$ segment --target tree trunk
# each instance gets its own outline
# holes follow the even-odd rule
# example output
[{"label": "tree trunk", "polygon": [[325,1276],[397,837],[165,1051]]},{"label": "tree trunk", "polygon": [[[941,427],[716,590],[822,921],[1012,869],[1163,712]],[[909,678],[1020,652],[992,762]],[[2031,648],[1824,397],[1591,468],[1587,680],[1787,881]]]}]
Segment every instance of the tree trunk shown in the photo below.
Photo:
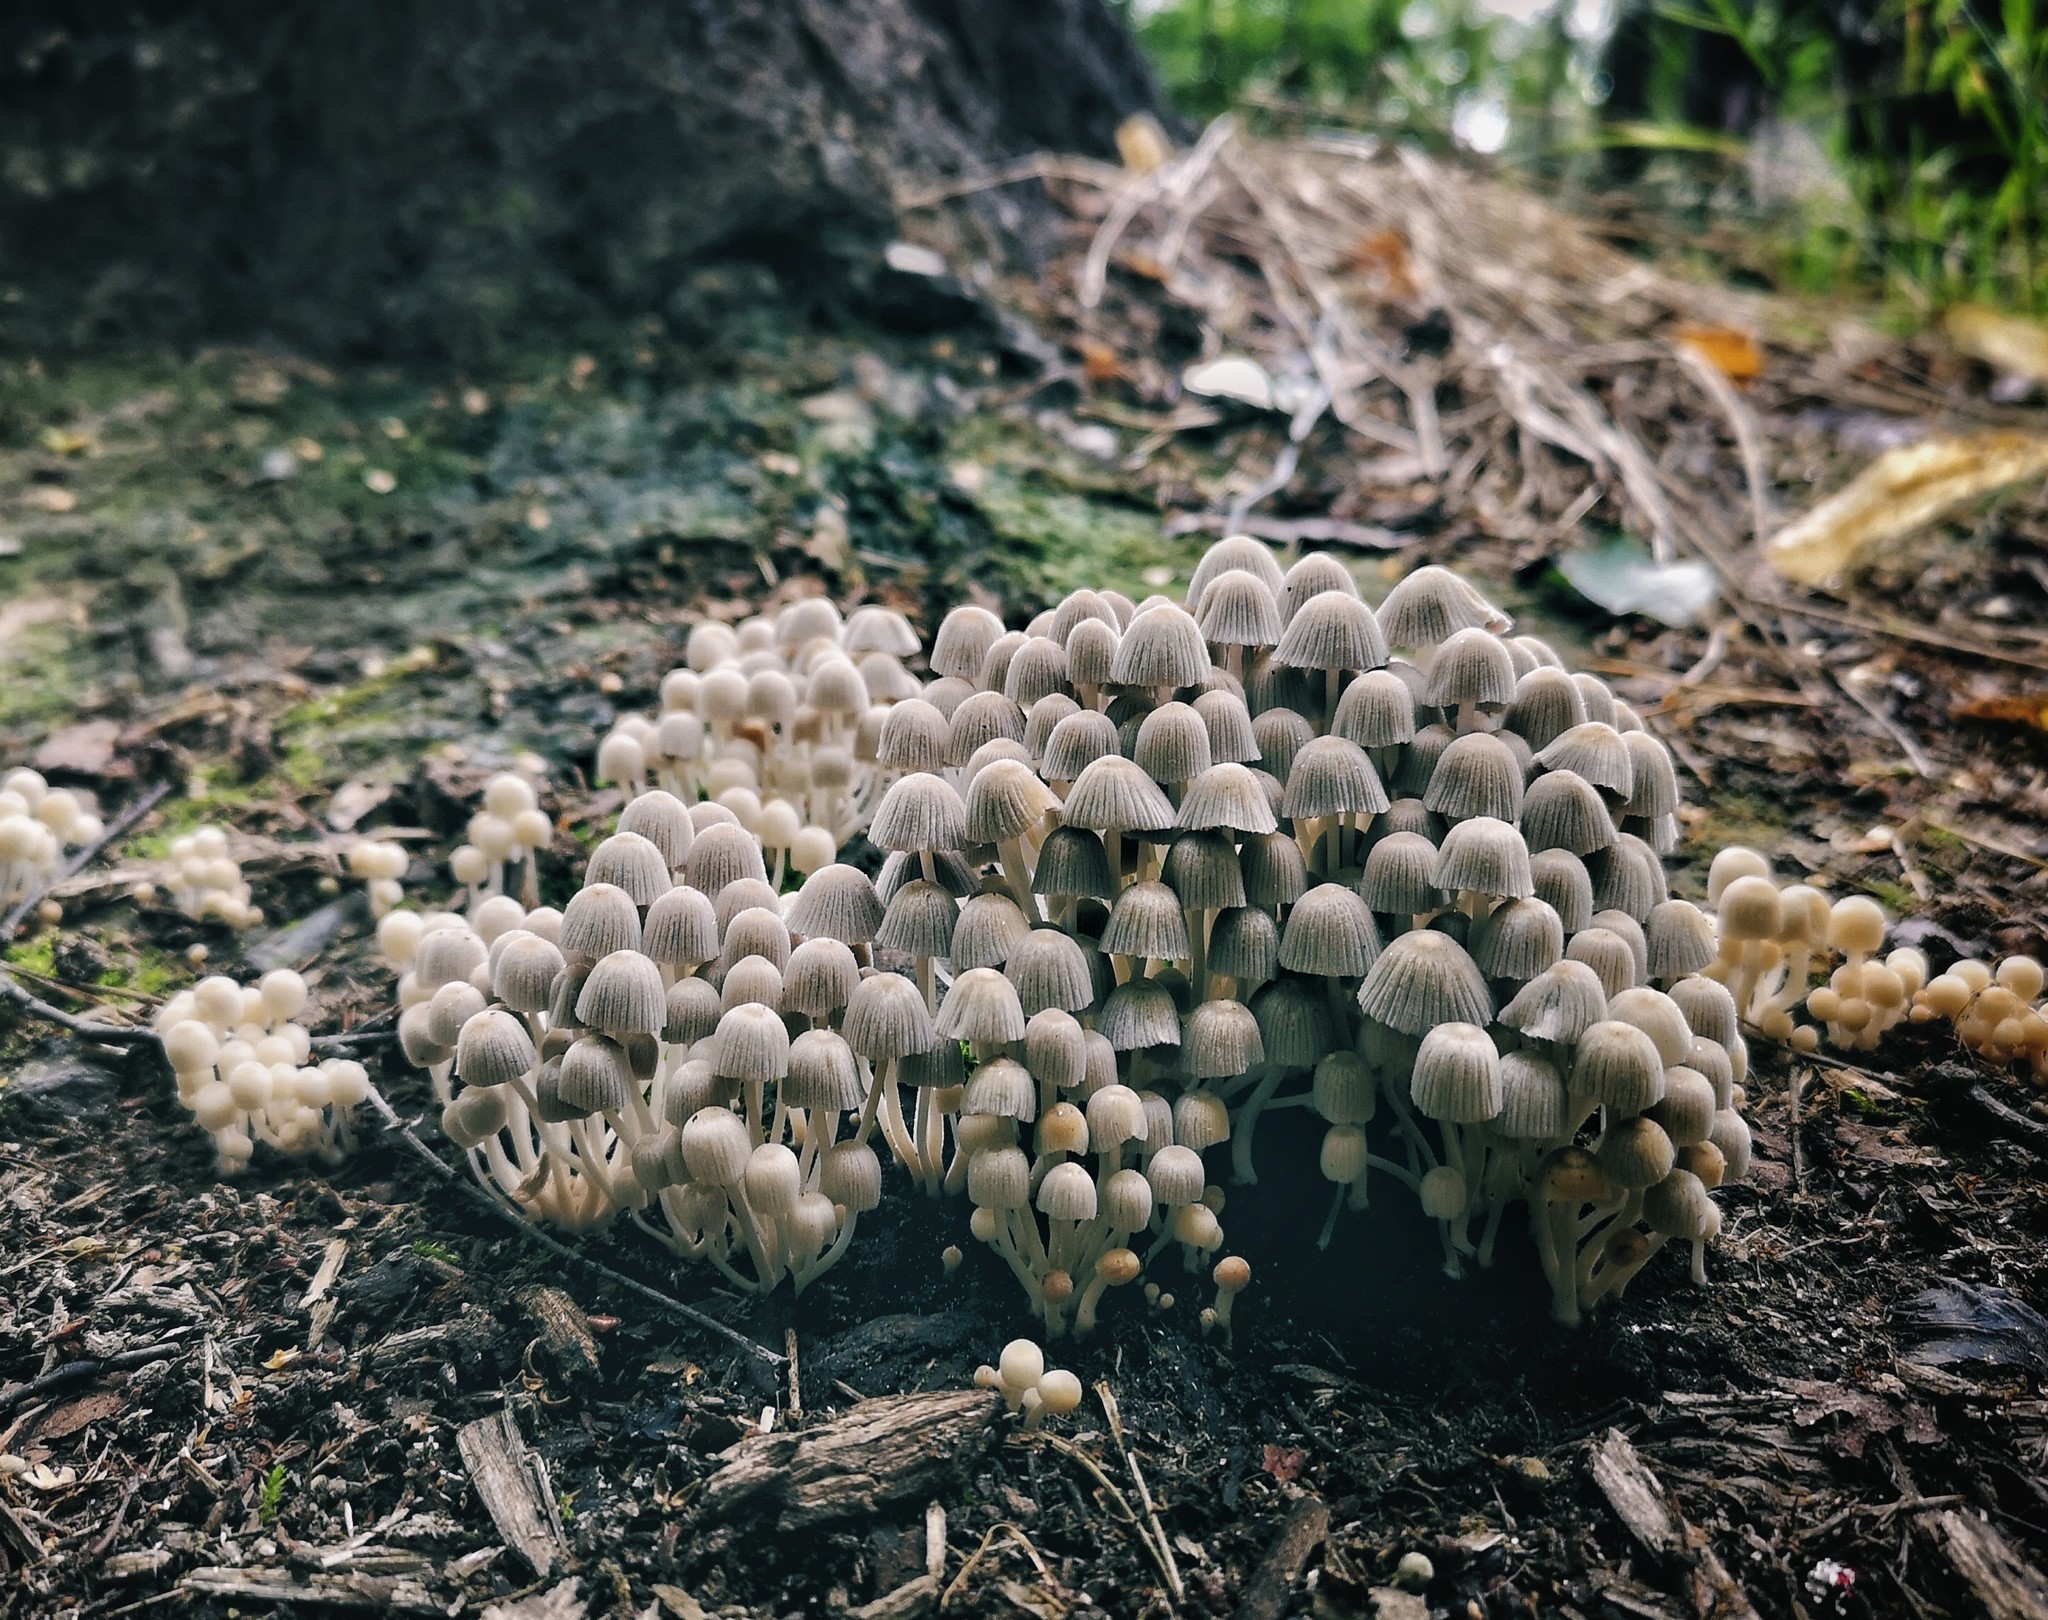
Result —
[{"label": "tree trunk", "polygon": [[0,16],[0,276],[10,286],[0,319],[14,344],[129,333],[173,338],[263,334],[320,350],[470,351],[599,314],[658,312],[690,264],[736,254],[831,284],[889,236],[893,187],[1045,148],[1107,153],[1124,116],[1161,109],[1151,73],[1101,0],[360,0],[344,6],[317,0],[155,0],[83,11],[63,0],[19,0]]}]

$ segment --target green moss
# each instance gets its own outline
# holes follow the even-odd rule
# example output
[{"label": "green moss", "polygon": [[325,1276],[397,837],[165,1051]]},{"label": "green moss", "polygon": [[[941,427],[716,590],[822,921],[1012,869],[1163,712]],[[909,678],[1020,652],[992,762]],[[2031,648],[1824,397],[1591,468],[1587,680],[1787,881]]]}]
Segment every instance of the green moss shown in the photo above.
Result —
[{"label": "green moss", "polygon": [[1016,597],[1029,604],[1049,603],[1077,588],[1113,588],[1137,600],[1156,591],[1170,593],[1185,585],[1206,541],[1202,536],[1179,541],[1166,539],[1156,515],[1049,487],[1043,479],[991,472],[973,499],[997,537],[991,559]]},{"label": "green moss", "polygon": [[46,930],[9,948],[6,955],[9,962],[32,973],[48,976],[55,974],[55,952],[58,936],[55,930]]}]

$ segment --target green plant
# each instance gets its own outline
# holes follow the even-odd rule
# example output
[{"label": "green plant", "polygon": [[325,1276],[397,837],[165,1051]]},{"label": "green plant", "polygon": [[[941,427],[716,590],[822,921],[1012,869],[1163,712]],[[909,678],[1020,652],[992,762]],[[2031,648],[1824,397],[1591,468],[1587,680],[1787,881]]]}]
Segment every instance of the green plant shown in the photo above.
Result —
[{"label": "green plant", "polygon": [[258,1509],[258,1522],[267,1527],[274,1525],[278,1518],[284,1491],[290,1476],[282,1463],[271,1468],[264,1478],[259,1498]]}]

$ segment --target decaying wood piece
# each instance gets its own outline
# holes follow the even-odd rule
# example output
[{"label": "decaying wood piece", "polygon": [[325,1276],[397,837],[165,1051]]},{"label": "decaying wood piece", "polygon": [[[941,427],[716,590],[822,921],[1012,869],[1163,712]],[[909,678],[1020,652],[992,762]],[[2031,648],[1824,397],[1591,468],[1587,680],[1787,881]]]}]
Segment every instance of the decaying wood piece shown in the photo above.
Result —
[{"label": "decaying wood piece", "polygon": [[861,1402],[829,1423],[814,1429],[749,1436],[723,1454],[724,1466],[707,1481],[700,1499],[700,1515],[711,1520],[743,1513],[775,1516],[779,1530],[797,1530],[857,1517],[913,1499],[923,1500],[957,1475],[960,1464],[985,1444],[1000,1403],[994,1392],[973,1390],[895,1396]]},{"label": "decaying wood piece", "polygon": [[177,1591],[196,1595],[217,1596],[245,1603],[319,1605],[387,1612],[443,1613],[446,1605],[436,1600],[419,1580],[408,1576],[384,1577],[361,1574],[340,1575],[324,1574],[299,1575],[277,1567],[204,1567],[191,1571],[178,1582]]},{"label": "decaying wood piece", "polygon": [[599,1349],[581,1306],[562,1290],[545,1284],[533,1284],[515,1290],[512,1302],[534,1323],[542,1343],[563,1375],[571,1378],[594,1375],[599,1369]]},{"label": "decaying wood piece", "polygon": [[940,1583],[934,1576],[927,1574],[914,1577],[876,1600],[847,1610],[850,1620],[920,1620],[934,1608],[938,1598]]},{"label": "decaying wood piece", "polygon": [[2022,1557],[1992,1524],[1965,1513],[1952,1510],[1940,1514],[1932,1521],[1933,1534],[1951,1565],[1974,1593],[1993,1620],[2048,1620],[2048,1577]]},{"label": "decaying wood piece", "polygon": [[1297,1503],[1279,1529],[1246,1589],[1235,1620],[1274,1620],[1285,1611],[1293,1590],[1308,1563],[1328,1535],[1329,1509],[1319,1497],[1308,1497]]},{"label": "decaying wood piece", "polygon": [[1757,1612],[1742,1588],[1711,1548],[1704,1534],[1686,1521],[1649,1467],[1619,1429],[1612,1429],[1594,1446],[1591,1465],[1594,1481],[1632,1536],[1654,1557],[1686,1582],[1684,1595],[1700,1620],[1757,1620]]},{"label": "decaying wood piece", "polygon": [[525,1444],[509,1406],[495,1416],[466,1424],[458,1433],[458,1448],[478,1493],[501,1537],[528,1560],[537,1575],[545,1579],[566,1559],[567,1545],[556,1499],[544,1462]]}]

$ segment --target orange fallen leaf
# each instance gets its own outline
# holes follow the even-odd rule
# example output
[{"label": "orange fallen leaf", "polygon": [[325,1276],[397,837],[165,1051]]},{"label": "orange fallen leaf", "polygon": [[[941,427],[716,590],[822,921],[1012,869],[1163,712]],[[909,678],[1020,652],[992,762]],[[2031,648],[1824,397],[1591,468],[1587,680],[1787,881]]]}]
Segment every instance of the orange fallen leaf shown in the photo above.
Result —
[{"label": "orange fallen leaf", "polygon": [[2013,695],[1971,700],[1957,705],[1953,711],[1956,718],[2022,725],[2048,731],[2048,695],[2036,696]]},{"label": "orange fallen leaf", "polygon": [[1075,345],[1082,358],[1084,377],[1091,382],[1107,382],[1122,376],[1122,367],[1114,348],[1098,340],[1083,338]]},{"label": "orange fallen leaf", "polygon": [[1355,274],[1380,276],[1385,279],[1387,293],[1392,297],[1405,298],[1416,296],[1419,291],[1405,239],[1396,231],[1389,229],[1368,234],[1353,245],[1345,260],[1345,268]]},{"label": "orange fallen leaf", "polygon": [[1291,1482],[1297,1478],[1306,1460],[1306,1452],[1298,1448],[1283,1447],[1268,1442],[1263,1448],[1262,1470],[1281,1483]]},{"label": "orange fallen leaf", "polygon": [[1673,333],[1677,342],[1739,384],[1746,384],[1761,376],[1763,369],[1763,353],[1752,335],[1730,328],[1680,324]]}]

